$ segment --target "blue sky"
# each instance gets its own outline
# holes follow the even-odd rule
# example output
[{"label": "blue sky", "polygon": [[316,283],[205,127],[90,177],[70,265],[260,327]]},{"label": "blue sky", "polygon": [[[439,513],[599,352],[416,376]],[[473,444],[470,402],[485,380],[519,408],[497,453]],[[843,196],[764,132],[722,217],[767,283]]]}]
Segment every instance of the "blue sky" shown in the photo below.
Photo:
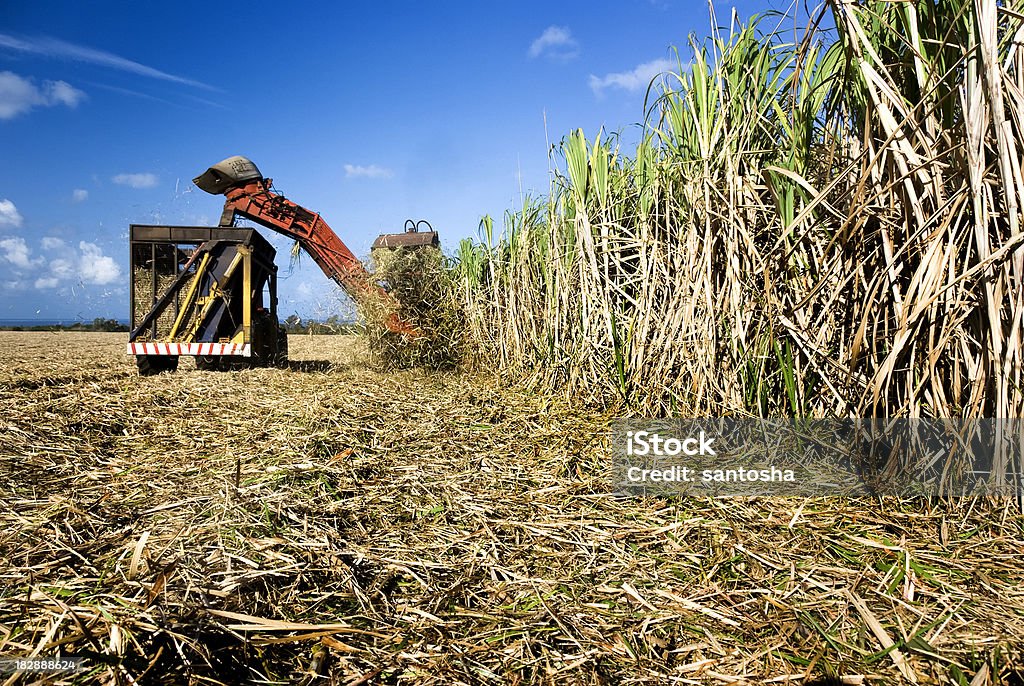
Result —
[{"label": "blue sky", "polygon": [[[0,2],[0,319],[127,317],[127,228],[130,223],[216,224],[222,203],[192,187],[191,179],[219,160],[237,153],[251,158],[285,195],[322,215],[354,252],[364,257],[377,233],[399,231],[407,218],[426,218],[439,230],[447,250],[475,231],[483,213],[497,217],[520,202],[520,191],[543,194],[549,185],[547,142],[556,143],[573,128],[629,132],[642,115],[643,91],[651,75],[675,60],[672,45],[685,53],[688,34],[708,34],[707,5],[679,0],[634,0],[600,5],[590,2],[324,4],[294,9],[282,3]],[[290,270],[287,240],[274,238],[281,270],[281,313],[326,317],[338,301],[336,289],[307,257]],[[722,23],[733,5],[744,18],[769,3],[714,3]]]}]

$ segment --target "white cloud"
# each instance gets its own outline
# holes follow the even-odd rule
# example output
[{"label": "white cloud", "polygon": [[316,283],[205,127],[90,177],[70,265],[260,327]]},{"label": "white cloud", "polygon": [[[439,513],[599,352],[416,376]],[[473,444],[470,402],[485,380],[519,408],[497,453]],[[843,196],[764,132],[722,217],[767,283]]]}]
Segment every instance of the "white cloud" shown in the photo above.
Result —
[{"label": "white cloud", "polygon": [[158,183],[158,179],[156,175],[151,173],[124,173],[113,176],[112,181],[116,184],[125,185],[137,189],[154,188]]},{"label": "white cloud", "polygon": [[344,169],[346,174],[346,178],[379,178],[384,179],[393,177],[393,172],[389,169],[375,165],[362,166],[360,165],[344,164]]},{"label": "white cloud", "polygon": [[74,44],[47,36],[36,36],[29,39],[22,39],[6,34],[0,33],[0,47],[19,52],[40,55],[48,57],[68,59],[106,67],[147,77],[210,90],[218,90],[201,82],[168,73],[126,58],[102,50]]},{"label": "white cloud", "polygon": [[1,258],[17,267],[24,268],[29,268],[34,266],[34,262],[29,258],[30,251],[24,239],[20,237],[7,237],[0,240],[0,250],[2,253]]},{"label": "white cloud", "polygon": [[87,190],[81,189],[74,189],[72,192],[72,201],[78,203],[83,202],[88,199],[89,194]]},{"label": "white cloud", "polygon": [[73,108],[82,100],[86,97],[85,93],[73,87],[65,81],[57,81],[53,82],[47,81],[43,83],[45,92],[49,104],[55,104],[60,103]]},{"label": "white cloud", "polygon": [[62,104],[73,108],[86,97],[85,93],[62,81],[44,81],[41,86],[37,86],[32,79],[23,77],[9,71],[2,71],[0,75],[0,119],[11,119],[36,107],[46,107]]},{"label": "white cloud", "polygon": [[0,226],[11,226],[16,228],[21,226],[23,219],[12,201],[5,199],[0,201]]},{"label": "white cloud", "polygon": [[602,77],[590,75],[589,80],[589,86],[596,95],[601,95],[606,88],[619,88],[633,92],[646,89],[653,79],[663,72],[674,70],[678,67],[678,63],[672,60],[663,58],[641,64],[629,71],[608,74]]},{"label": "white cloud", "polygon": [[54,277],[64,280],[73,278],[75,275],[75,266],[72,260],[63,258],[52,259],[49,265],[49,270]]},{"label": "white cloud", "polygon": [[573,37],[568,27],[548,26],[540,36],[531,43],[527,53],[530,58],[535,58],[543,56],[554,59],[569,60],[579,55],[578,43]]},{"label": "white cloud", "polygon": [[40,290],[52,290],[69,284],[90,285],[107,285],[118,281],[122,275],[121,267],[96,244],[84,241],[78,243],[77,249],[60,238],[48,236],[41,239],[40,244],[42,250],[49,253],[48,257],[41,256],[33,259],[28,245],[22,237],[11,237],[0,239],[0,259],[13,265],[13,276],[26,288],[29,284]]},{"label": "white cloud", "polygon": [[83,241],[78,244],[81,254],[79,265],[79,276],[84,283],[101,285],[110,283],[117,280],[121,275],[120,268],[111,257],[103,255],[102,251],[97,245]]}]

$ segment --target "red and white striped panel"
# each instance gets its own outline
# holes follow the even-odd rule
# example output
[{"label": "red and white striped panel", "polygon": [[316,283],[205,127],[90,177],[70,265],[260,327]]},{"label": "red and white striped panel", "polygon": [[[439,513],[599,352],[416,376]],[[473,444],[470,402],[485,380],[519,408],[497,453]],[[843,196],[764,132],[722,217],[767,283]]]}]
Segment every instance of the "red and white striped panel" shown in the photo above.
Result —
[{"label": "red and white striped panel", "polygon": [[133,355],[184,355],[217,356],[225,355],[251,357],[251,349],[249,344],[220,343],[174,343],[147,342],[143,343],[127,343],[127,353]]}]

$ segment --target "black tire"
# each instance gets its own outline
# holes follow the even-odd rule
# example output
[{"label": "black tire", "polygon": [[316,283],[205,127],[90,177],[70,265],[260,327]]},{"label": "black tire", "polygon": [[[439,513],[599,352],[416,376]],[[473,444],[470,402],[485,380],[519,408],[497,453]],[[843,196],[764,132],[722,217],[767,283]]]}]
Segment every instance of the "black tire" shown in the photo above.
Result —
[{"label": "black tire", "polygon": [[277,339],[276,350],[273,359],[273,365],[279,368],[288,368],[288,335],[286,329],[282,327],[278,327],[277,334]]},{"label": "black tire", "polygon": [[177,370],[179,357],[175,356],[149,355],[137,355],[137,365],[140,376],[153,376],[165,372],[174,372]]},{"label": "black tire", "polygon": [[224,356],[222,359],[222,371],[236,371],[250,369],[260,366],[258,358],[237,356]]},{"label": "black tire", "polygon": [[221,371],[221,356],[195,356],[195,361],[197,369],[203,371]]},{"label": "black tire", "polygon": [[252,368],[254,366],[253,358],[248,358],[237,356],[217,355],[219,356],[195,356],[197,369],[204,371],[226,372]]}]

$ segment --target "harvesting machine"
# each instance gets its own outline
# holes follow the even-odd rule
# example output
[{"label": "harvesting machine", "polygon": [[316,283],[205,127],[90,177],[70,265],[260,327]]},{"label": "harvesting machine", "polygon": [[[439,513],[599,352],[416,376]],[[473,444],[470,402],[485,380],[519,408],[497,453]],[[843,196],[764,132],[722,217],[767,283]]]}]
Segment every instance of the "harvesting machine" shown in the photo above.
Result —
[{"label": "harvesting machine", "polygon": [[[385,326],[396,335],[417,336],[416,328],[399,318],[396,301],[372,276],[321,216],[291,201],[273,189],[273,185],[248,158],[237,156],[225,159],[194,179],[196,186],[207,193],[226,196],[218,227],[135,225],[130,226],[131,294],[131,329],[127,353],[135,355],[140,373],[146,375],[175,370],[180,356],[192,355],[200,369],[221,370],[250,366],[281,365],[287,363],[287,335],[279,324],[275,250],[256,230],[236,226],[238,219],[247,219],[296,240],[327,276],[340,285],[358,304],[376,300],[390,311]],[[381,235],[373,245],[377,248],[439,246],[438,234],[431,228],[423,232],[410,220],[402,233]]]}]

